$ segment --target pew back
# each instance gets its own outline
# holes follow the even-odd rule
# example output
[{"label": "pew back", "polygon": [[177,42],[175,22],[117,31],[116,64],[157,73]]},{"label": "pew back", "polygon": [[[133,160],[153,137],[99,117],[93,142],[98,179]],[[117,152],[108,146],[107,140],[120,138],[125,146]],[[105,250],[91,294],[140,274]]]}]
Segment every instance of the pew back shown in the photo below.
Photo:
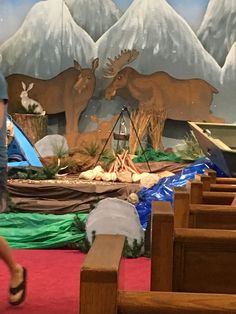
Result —
[{"label": "pew back", "polygon": [[98,235],[92,247],[87,256],[81,269],[80,286],[80,314],[105,314],[192,314],[217,314],[223,314],[236,313],[236,295],[197,293],[159,292],[149,291],[142,292],[132,291],[121,291],[118,289],[119,275],[119,267],[122,256],[122,251],[124,243],[124,237],[119,235],[112,236],[110,235]]},{"label": "pew back", "polygon": [[189,228],[223,229],[229,229],[236,230],[236,207],[234,203],[230,205],[204,204],[192,204],[190,200],[190,193],[185,189],[180,190],[176,189],[174,191],[174,224],[176,228],[184,228],[191,227]]},{"label": "pew back", "polygon": [[153,202],[153,209],[152,227],[154,231],[152,238],[152,246],[151,250],[152,254],[151,265],[151,290],[158,291],[206,292],[211,293],[236,293],[236,231],[228,230],[213,230],[185,228],[174,228],[174,213],[169,203],[165,202]]}]

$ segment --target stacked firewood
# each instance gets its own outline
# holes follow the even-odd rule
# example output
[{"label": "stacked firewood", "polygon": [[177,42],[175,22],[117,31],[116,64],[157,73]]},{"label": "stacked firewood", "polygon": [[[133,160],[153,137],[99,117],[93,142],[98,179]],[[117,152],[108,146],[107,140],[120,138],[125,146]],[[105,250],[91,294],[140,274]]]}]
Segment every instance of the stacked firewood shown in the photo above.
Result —
[{"label": "stacked firewood", "polygon": [[115,160],[111,166],[108,173],[113,174],[115,174],[117,176],[117,180],[121,182],[133,182],[132,177],[136,174],[140,174],[141,172],[141,170],[135,166],[130,157],[127,150],[126,150],[121,154],[117,154]]},{"label": "stacked firewood", "polygon": [[81,173],[79,177],[80,179],[91,180],[96,180],[100,181],[113,182],[117,181],[121,182],[132,183],[132,182],[139,183],[145,187],[150,187],[159,181],[160,178],[158,174],[151,174],[146,172],[142,172],[132,161],[127,149],[120,154],[117,154],[115,159],[107,173],[101,166],[97,166],[93,169]]}]

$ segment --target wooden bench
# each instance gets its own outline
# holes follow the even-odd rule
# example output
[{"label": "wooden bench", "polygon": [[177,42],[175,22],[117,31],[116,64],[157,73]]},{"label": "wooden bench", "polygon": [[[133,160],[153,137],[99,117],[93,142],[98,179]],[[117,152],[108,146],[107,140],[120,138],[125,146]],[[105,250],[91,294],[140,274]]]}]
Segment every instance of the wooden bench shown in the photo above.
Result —
[{"label": "wooden bench", "polygon": [[215,171],[211,169],[206,169],[204,172],[204,174],[211,177],[211,183],[213,183],[218,184],[216,183],[223,184],[236,184],[236,178],[232,177],[217,177],[217,175],[216,171]]},{"label": "wooden bench", "polygon": [[203,314],[207,313],[212,314],[223,314],[236,313],[236,295],[197,293],[153,292],[155,291],[138,292],[136,291],[121,291],[118,286],[119,280],[119,273],[120,263],[122,256],[122,251],[125,240],[123,236],[115,235],[98,235],[81,268],[80,287],[80,314],[156,314],[160,313],[165,314]]},{"label": "wooden bench", "polygon": [[236,194],[236,192],[228,191],[229,190],[223,191],[218,191],[206,190],[204,187],[204,183],[198,180],[192,180],[194,181],[189,181],[186,185],[187,188],[190,192],[190,202],[193,204],[211,204],[226,205],[230,205],[235,202]]},{"label": "wooden bench", "polygon": [[225,178],[217,177],[215,171],[210,169],[206,169],[208,170],[205,170],[204,174],[199,174],[195,176],[196,179],[201,181],[202,183],[203,181],[203,190],[206,191],[211,191],[230,192],[236,192],[236,178]]},{"label": "wooden bench", "polygon": [[[175,216],[175,227],[209,228],[212,229],[236,229],[236,193],[226,189],[219,191],[213,191],[206,187],[206,181],[209,186],[209,180],[208,180],[204,181],[205,177],[211,178],[205,174],[199,177],[195,180],[187,182],[186,187],[178,187],[174,188],[174,200]],[[150,256],[150,217],[149,219],[145,237],[145,251],[147,256]],[[186,193],[186,188],[190,194],[189,198]],[[175,194],[178,193],[177,198]],[[214,170],[212,174],[215,174]]]},{"label": "wooden bench", "polygon": [[236,293],[236,231],[228,230],[218,230],[183,228],[174,228],[174,212],[169,202],[153,202],[153,206],[152,227],[153,231],[152,235],[151,262],[151,290],[161,291],[201,292],[206,293]]},{"label": "wooden bench", "polygon": [[[236,229],[236,205],[233,204],[229,205],[205,204],[197,203],[192,204],[190,194],[185,187],[180,190],[178,189],[174,189],[174,200],[173,204],[174,208],[174,224],[175,228],[188,228],[217,229]],[[201,198],[199,201],[203,200]]]}]

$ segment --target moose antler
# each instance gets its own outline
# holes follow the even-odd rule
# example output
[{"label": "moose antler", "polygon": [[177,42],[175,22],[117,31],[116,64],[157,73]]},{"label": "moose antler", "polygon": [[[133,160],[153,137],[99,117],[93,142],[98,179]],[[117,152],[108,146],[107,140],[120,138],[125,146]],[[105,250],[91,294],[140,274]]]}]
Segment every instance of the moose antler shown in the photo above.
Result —
[{"label": "moose antler", "polygon": [[136,49],[128,50],[124,49],[126,50],[122,50],[120,55],[116,56],[113,61],[111,58],[108,58],[108,62],[106,64],[107,68],[104,71],[104,77],[106,78],[110,78],[115,77],[117,73],[121,70],[123,66],[132,62],[136,59],[139,54],[139,53]]}]

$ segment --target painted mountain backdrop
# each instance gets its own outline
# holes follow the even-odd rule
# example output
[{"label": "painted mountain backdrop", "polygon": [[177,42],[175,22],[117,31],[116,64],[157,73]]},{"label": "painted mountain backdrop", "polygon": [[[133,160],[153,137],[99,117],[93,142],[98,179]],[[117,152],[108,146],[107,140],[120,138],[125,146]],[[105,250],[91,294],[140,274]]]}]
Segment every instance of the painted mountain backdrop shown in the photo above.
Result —
[{"label": "painted mountain backdrop", "polygon": [[199,38],[208,52],[216,59],[220,66],[223,66],[227,55],[236,39],[236,0],[210,0],[202,23],[197,33]]},{"label": "painted mountain backdrop", "polygon": [[93,39],[95,41],[101,37],[103,33],[109,29],[112,25],[116,23],[123,13],[120,10],[112,0],[69,0],[65,0],[66,3],[73,17],[77,24],[83,28]]},{"label": "painted mountain backdrop", "polygon": [[[22,25],[14,35],[1,45],[0,52],[4,61],[1,65],[1,69],[6,76],[13,73],[20,73],[45,79],[50,78],[58,74],[73,65],[73,59],[77,60],[82,66],[86,66],[96,54],[96,50],[95,43],[85,30],[76,24],[63,0],[49,0],[36,3],[26,17]],[[63,15],[63,21],[57,18]]]},{"label": "painted mountain backdrop", "polygon": [[[26,16],[22,24],[13,36],[4,42],[0,47],[0,53],[2,57],[1,68],[6,76],[12,73],[21,73],[45,79],[51,78],[72,65],[75,58],[83,67],[90,65],[92,58],[99,56],[100,60],[100,67],[98,71],[98,87],[102,88],[109,82],[102,78],[103,70],[107,57],[114,57],[119,54],[122,49],[137,49],[140,53],[136,61],[130,65],[142,73],[151,73],[157,71],[164,71],[178,78],[199,78],[207,80],[219,90],[219,94],[214,97],[214,102],[211,109],[215,114],[225,117],[227,121],[236,121],[231,112],[236,112],[235,99],[235,88],[236,84],[235,71],[236,50],[234,43],[236,39],[236,0],[209,0],[204,18],[196,35],[184,18],[173,8],[183,0],[134,0],[123,15],[116,5],[118,0],[63,0],[26,0],[30,2],[36,2]],[[0,12],[0,24],[2,22]],[[207,0],[197,0],[202,2]]]},{"label": "painted mountain backdrop", "polygon": [[204,49],[201,43],[193,31],[183,18],[164,0],[135,0],[116,24],[111,27],[97,42],[98,52],[100,58],[117,56],[122,49],[129,49],[136,48],[140,53],[138,59],[131,65],[139,71],[143,73],[151,73],[157,71],[164,71],[178,78],[191,78],[196,77],[204,79],[214,83],[218,80],[220,73],[220,68],[213,57]]}]

